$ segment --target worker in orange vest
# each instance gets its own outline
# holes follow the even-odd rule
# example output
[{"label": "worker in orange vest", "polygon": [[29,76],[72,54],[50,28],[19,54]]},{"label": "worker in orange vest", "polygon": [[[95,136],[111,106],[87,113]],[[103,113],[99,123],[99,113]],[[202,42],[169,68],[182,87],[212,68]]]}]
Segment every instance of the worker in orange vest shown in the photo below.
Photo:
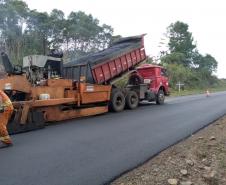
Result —
[{"label": "worker in orange vest", "polygon": [[0,148],[10,146],[12,145],[12,141],[9,135],[6,127],[11,116],[13,112],[13,107],[12,103],[7,95],[1,90],[0,91]]}]

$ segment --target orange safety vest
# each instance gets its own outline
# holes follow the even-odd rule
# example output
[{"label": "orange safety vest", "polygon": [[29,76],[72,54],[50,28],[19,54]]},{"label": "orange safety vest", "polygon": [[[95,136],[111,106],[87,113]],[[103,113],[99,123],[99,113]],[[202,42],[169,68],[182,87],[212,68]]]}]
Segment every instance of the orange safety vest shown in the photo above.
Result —
[{"label": "orange safety vest", "polygon": [[1,90],[0,91],[0,97],[1,101],[0,102],[1,106],[3,106],[5,111],[9,110],[13,110],[13,106],[11,101],[7,95]]}]

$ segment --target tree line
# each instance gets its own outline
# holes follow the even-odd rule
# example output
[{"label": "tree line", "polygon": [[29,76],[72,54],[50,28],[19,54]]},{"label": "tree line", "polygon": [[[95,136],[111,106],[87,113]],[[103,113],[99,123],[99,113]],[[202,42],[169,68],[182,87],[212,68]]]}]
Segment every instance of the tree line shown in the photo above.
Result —
[{"label": "tree line", "polygon": [[176,84],[179,82],[184,83],[186,88],[206,88],[215,86],[219,85],[220,82],[215,75],[213,75],[217,68],[217,62],[215,58],[209,54],[202,55],[198,50],[197,45],[194,41],[192,34],[189,30],[189,25],[183,22],[178,21],[173,23],[167,28],[166,36],[167,42],[168,40],[167,46],[168,50],[161,52],[161,58],[160,56],[161,64],[164,65],[168,70],[170,80],[170,84],[172,88],[176,88]]},{"label": "tree line", "polygon": [[107,47],[112,39],[113,29],[112,27],[106,24],[101,25],[98,19],[81,11],[75,12],[73,11],[66,17],[63,11],[54,8],[49,14],[45,12],[39,12],[36,10],[31,10],[25,2],[17,0],[0,0],[0,50],[5,50],[14,62],[18,64],[21,63],[23,56],[34,54],[47,54],[51,48],[55,49],[59,48],[63,49],[65,54],[69,56],[78,56],[104,49]]}]

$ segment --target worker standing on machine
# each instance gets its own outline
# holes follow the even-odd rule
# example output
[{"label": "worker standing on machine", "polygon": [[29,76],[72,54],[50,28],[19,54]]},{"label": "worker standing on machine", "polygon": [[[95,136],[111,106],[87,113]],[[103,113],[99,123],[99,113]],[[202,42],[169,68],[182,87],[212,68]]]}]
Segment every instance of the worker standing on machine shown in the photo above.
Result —
[{"label": "worker standing on machine", "polygon": [[7,95],[1,90],[0,91],[0,148],[1,148],[13,145],[12,144],[12,141],[8,133],[7,129],[7,125],[9,120],[11,116],[13,111],[13,107],[12,103]]}]

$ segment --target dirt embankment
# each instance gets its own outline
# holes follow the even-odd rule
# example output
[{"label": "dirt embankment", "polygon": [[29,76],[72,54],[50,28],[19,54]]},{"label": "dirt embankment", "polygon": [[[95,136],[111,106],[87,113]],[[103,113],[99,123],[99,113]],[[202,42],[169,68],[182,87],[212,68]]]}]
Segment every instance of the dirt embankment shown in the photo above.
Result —
[{"label": "dirt embankment", "polygon": [[178,185],[222,185],[226,185],[226,116],[205,128],[196,134],[174,146],[162,152],[157,156],[152,159],[143,165],[124,175],[118,179],[113,182],[112,185]]}]

